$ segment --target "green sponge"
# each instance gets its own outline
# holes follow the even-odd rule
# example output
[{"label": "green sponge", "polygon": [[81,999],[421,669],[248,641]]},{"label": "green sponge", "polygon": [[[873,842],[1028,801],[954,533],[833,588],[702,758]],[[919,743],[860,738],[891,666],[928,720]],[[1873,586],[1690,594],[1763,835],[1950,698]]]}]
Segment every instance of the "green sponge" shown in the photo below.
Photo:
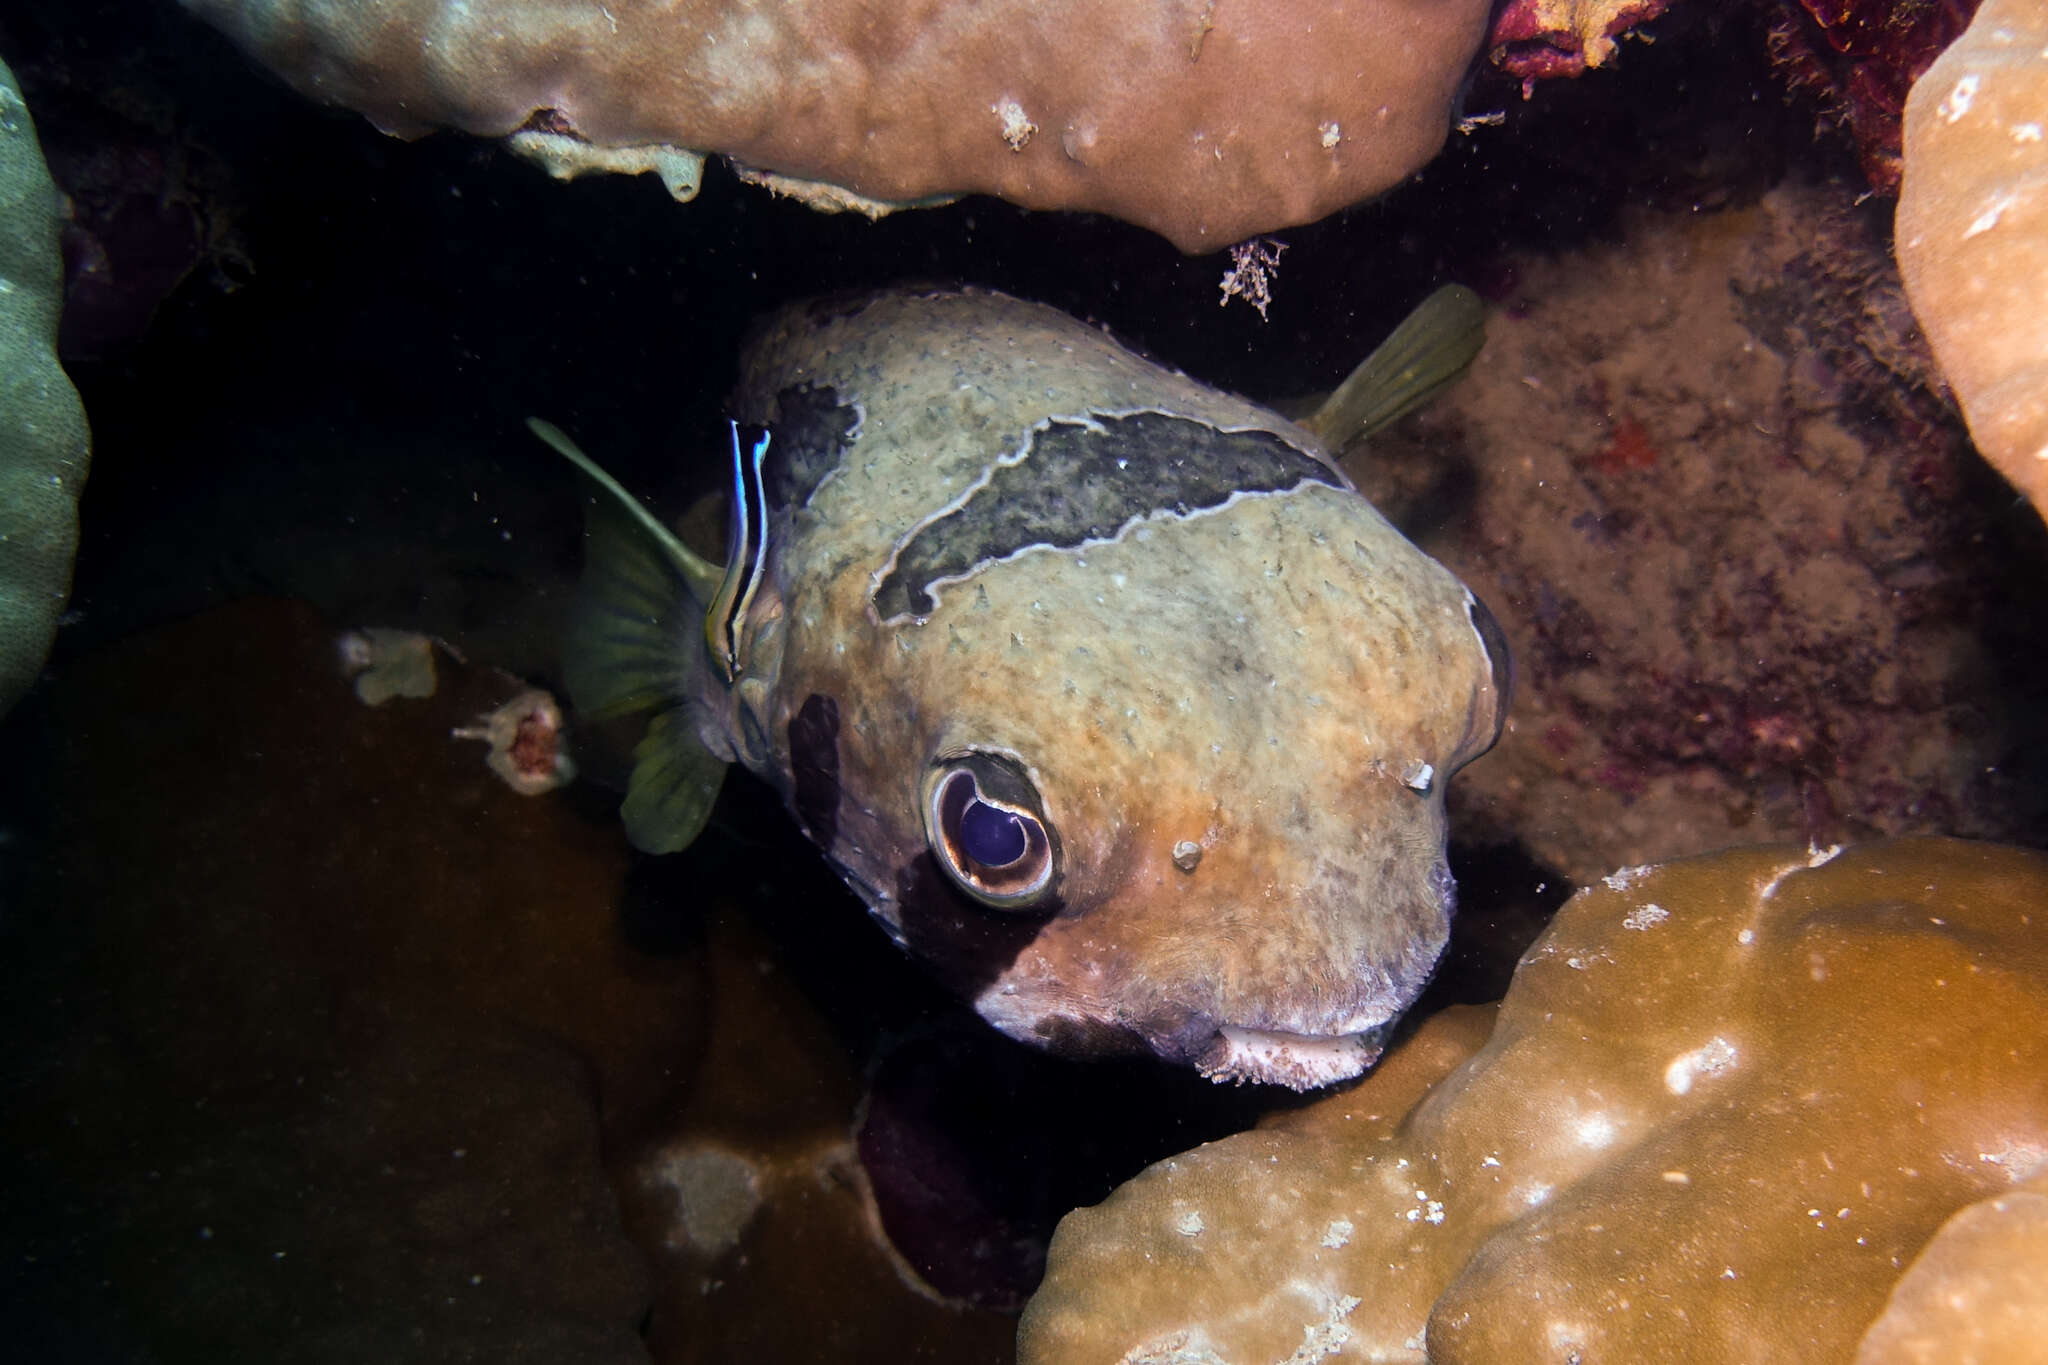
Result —
[{"label": "green sponge", "polygon": [[4,714],[32,684],[45,659],[68,594],[77,537],[76,505],[89,467],[89,435],[81,402],[58,363],[55,348],[63,285],[58,240],[61,199],[48,174],[28,112],[10,69],[0,62],[0,714]]}]

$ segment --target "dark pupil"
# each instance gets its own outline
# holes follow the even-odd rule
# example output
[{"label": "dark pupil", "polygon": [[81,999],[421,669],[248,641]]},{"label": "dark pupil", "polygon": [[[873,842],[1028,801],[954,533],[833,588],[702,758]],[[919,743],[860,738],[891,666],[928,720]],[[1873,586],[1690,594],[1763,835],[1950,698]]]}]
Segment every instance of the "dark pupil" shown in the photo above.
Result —
[{"label": "dark pupil", "polygon": [[1016,815],[975,799],[968,803],[959,817],[958,835],[961,848],[969,858],[987,867],[1003,867],[1022,857],[1027,847],[1027,837]]}]

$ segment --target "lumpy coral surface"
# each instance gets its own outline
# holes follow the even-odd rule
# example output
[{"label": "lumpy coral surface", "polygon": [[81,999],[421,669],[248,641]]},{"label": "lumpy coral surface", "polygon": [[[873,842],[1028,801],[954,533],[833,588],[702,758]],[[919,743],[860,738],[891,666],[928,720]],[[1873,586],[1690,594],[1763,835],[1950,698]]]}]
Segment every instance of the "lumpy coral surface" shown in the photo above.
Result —
[{"label": "lumpy coral surface", "polygon": [[[2040,926],[2048,858],[2018,850],[1931,838],[1881,843],[1843,852],[1767,847],[1618,872],[1573,899],[1527,955],[1483,1047],[1484,1012],[1439,1014],[1365,1084],[1257,1129],[1160,1164],[1060,1226],[1044,1287],[1025,1314],[1021,1359],[1236,1362],[1331,1358],[1451,1361],[1848,1360],[1878,1315],[1912,1315],[1939,1340],[1955,1341],[1953,1325],[1925,1322],[1966,1290],[1991,1298],[2015,1264],[2042,1273],[2028,1185],[2048,1163],[2048,953]],[[1893,1287],[1958,1210],[1993,1200],[1926,1273],[1963,1276],[1940,1292]]]},{"label": "lumpy coral surface", "polygon": [[[1367,3],[1090,3],[1005,0],[879,6],[834,0],[772,5],[638,0],[397,0],[393,3],[186,0],[303,90],[362,111],[390,131],[414,134],[438,123],[488,135],[540,134],[558,173],[617,166],[617,151],[723,152],[772,175],[770,183],[823,205],[881,208],[937,195],[981,190],[1030,207],[1097,210],[1155,229],[1186,250],[1216,250],[1267,228],[1309,221],[1398,182],[1435,154],[1449,132],[1454,98],[1481,40],[1490,8],[1477,0],[1371,0]],[[695,173],[671,173],[680,198],[694,193]]]}]

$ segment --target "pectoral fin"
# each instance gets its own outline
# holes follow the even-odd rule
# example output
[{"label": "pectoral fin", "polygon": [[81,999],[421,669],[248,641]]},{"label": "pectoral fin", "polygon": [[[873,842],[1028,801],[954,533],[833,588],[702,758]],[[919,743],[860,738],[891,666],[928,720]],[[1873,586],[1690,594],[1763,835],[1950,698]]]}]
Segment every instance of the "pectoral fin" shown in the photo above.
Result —
[{"label": "pectoral fin", "polygon": [[709,819],[727,764],[713,756],[690,730],[687,715],[679,708],[656,714],[634,753],[634,764],[621,814],[629,840],[638,848],[652,855],[680,852],[693,842]]}]

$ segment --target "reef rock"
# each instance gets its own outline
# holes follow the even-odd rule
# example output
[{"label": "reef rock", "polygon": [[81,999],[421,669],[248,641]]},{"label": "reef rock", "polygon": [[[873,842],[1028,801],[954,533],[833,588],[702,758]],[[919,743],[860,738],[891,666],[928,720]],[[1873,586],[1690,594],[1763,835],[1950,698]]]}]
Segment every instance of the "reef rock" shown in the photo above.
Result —
[{"label": "reef rock", "polygon": [[1470,375],[1436,405],[1347,455],[1344,466],[1375,505],[1494,609],[1518,660],[1517,695],[1501,745],[1450,788],[1451,826],[1467,841],[1521,842],[1541,861],[1583,884],[1615,866],[1773,840],[1833,842],[1932,832],[2030,843],[2043,827],[2039,682],[2048,642],[2027,594],[2048,567],[2038,529],[1983,468],[1938,392],[1940,380],[1879,236],[1847,187],[1786,184],[1746,209],[1629,217],[1624,241],[1546,259],[1523,257]]},{"label": "reef rock", "polygon": [[1913,305],[1963,408],[1976,446],[2044,515],[2048,515],[2048,8],[2033,0],[1987,0],[1963,36],[1915,84],[1906,106],[1904,174],[1896,226],[1897,255]]},{"label": "reef rock", "polygon": [[[1571,900],[1522,962],[1489,1039],[1470,1057],[1484,1014],[1437,1015],[1358,1088],[1151,1168],[1099,1206],[1069,1215],[1054,1240],[1047,1278],[1021,1325],[1022,1361],[1255,1362],[1333,1358],[1422,1361],[1848,1361],[1873,1320],[1924,1304],[1927,1277],[1960,1273],[1989,1288],[2044,1277],[2036,1184],[2048,1166],[2048,942],[2041,934],[2048,856],[1995,846],[1922,838],[1827,852],[1773,846],[1618,872]],[[1989,1301],[1963,1322],[1922,1311],[1920,1326],[1968,1337],[1998,1309]]]},{"label": "reef rock", "polygon": [[679,199],[695,196],[703,152],[725,153],[774,187],[824,207],[878,212],[938,196],[984,191],[1032,208],[1095,210],[1157,230],[1188,252],[1214,251],[1262,231],[1312,220],[1396,184],[1435,155],[1449,131],[1454,98],[1487,28],[1486,0],[1259,0],[1255,3],[930,0],[908,7],[833,0],[759,7],[722,0],[475,0],[184,0],[306,93],[357,109],[394,134],[418,135],[439,124],[502,137],[561,176],[594,169],[659,171]]},{"label": "reef rock", "polygon": [[34,128],[11,71],[0,63],[0,715],[32,684],[47,654],[68,594],[77,535],[76,503],[83,489],[89,457],[88,434],[82,405],[58,362],[55,346],[64,291],[57,233],[63,203],[47,171]]},{"label": "reef rock", "polygon": [[1822,102],[1826,119],[1841,128],[1854,143],[1867,180],[1879,192],[1896,194],[1901,172],[1904,108],[1913,84],[1966,27],[1977,0],[1953,0],[1940,4],[1899,5],[1890,0],[1776,0],[1767,38],[1771,58],[1793,88],[1813,92]]}]

